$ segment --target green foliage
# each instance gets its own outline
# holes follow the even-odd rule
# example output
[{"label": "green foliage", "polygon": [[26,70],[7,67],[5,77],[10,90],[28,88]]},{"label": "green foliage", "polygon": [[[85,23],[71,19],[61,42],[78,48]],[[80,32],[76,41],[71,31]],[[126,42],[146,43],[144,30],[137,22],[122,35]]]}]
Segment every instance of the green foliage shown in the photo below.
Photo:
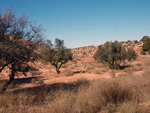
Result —
[{"label": "green foliage", "polygon": [[55,49],[58,49],[56,50],[60,49],[64,49],[65,48],[64,43],[64,41],[57,38],[55,40]]},{"label": "green foliage", "polygon": [[146,53],[147,51],[149,55],[150,54],[149,50],[150,52],[150,40],[149,36],[145,36],[140,40],[143,41],[143,45],[142,48],[143,50],[141,52],[142,55],[146,55],[145,51]]},{"label": "green foliage", "polygon": [[[130,48],[129,48],[127,52],[127,57],[128,61],[131,61],[133,59],[134,61],[137,57],[137,56],[134,50]],[[124,58],[125,58],[125,57],[124,56]]]},{"label": "green foliage", "polygon": [[14,77],[17,72],[21,72],[25,75],[30,69],[30,67],[29,62],[33,62],[38,58],[37,47],[41,42],[42,41],[41,28],[40,26],[36,25],[28,20],[28,17],[24,16],[19,16],[14,13],[13,13],[12,9],[7,10],[6,8],[4,11],[0,10],[0,72],[6,67],[8,67],[11,71],[10,77],[9,80],[4,86],[2,90],[3,93],[14,79]]},{"label": "green foliage", "polygon": [[150,39],[149,38],[145,40],[142,48],[143,48],[144,51],[149,51],[150,49]]},{"label": "green foliage", "polygon": [[62,65],[68,62],[68,60],[72,60],[72,54],[69,48],[68,50],[64,45],[64,41],[62,40],[56,39],[55,42],[54,48],[51,47],[47,45],[43,49],[41,56],[43,60],[43,61],[48,62],[52,63],[50,64],[54,66],[55,66],[56,70],[58,74],[60,73],[59,69],[60,69]]},{"label": "green foliage", "polygon": [[137,56],[134,50],[133,49],[129,49],[126,51],[127,50],[123,47],[122,47],[121,43],[120,43],[116,41],[111,43],[109,42],[105,43],[103,46],[99,46],[99,48],[94,56],[94,60],[95,59],[100,62],[104,63],[108,63],[110,68],[115,69],[119,69],[120,67],[120,65],[121,61],[128,60],[128,61],[135,60]]},{"label": "green foliage", "polygon": [[148,38],[149,40],[149,36],[143,36],[143,38],[139,41],[143,41],[143,42],[147,40]]}]

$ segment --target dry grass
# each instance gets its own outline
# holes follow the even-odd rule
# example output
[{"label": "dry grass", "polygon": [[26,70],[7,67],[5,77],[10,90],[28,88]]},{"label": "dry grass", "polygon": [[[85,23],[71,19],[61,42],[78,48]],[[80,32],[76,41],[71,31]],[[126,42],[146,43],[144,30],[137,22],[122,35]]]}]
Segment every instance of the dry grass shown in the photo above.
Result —
[{"label": "dry grass", "polygon": [[149,77],[150,71],[150,58],[147,59],[143,61],[144,69],[145,73],[144,71],[144,76],[145,76]]},{"label": "dry grass", "polygon": [[95,69],[95,74],[102,74],[102,70],[97,69],[96,71]]},{"label": "dry grass", "polygon": [[32,71],[30,72],[32,76],[41,75],[41,72],[39,71]]},{"label": "dry grass", "polygon": [[[145,103],[150,101],[150,94],[149,96],[150,88],[150,76],[146,75],[148,76],[124,76],[112,79],[101,79],[96,81],[90,82],[86,79],[80,79],[73,83],[80,87],[76,90],[71,90],[71,86],[70,85],[70,90],[58,89],[57,90],[48,92],[47,89],[42,88],[38,89],[39,88],[35,89],[25,92],[11,93],[0,94],[0,112],[5,113],[39,113],[90,113],[94,113],[102,111],[112,112],[129,113],[148,113],[148,109],[147,111],[144,107],[139,107],[139,104],[145,102]],[[0,85],[1,85],[5,83],[1,83]]]},{"label": "dry grass", "polygon": [[133,67],[129,67],[125,69],[124,68],[124,73],[125,71],[128,75],[132,75],[134,70],[134,68]]},{"label": "dry grass", "polygon": [[138,107],[137,103],[127,102],[128,103],[123,103],[120,108],[120,113],[137,113],[138,112],[137,109]]},{"label": "dry grass", "polygon": [[60,74],[63,76],[72,76],[74,74],[70,69],[66,69]]}]

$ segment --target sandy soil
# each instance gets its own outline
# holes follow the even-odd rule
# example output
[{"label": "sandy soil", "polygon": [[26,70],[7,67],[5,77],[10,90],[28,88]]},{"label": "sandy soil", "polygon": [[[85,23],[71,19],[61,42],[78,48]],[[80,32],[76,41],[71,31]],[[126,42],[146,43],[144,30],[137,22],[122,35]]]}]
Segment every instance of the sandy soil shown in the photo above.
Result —
[{"label": "sandy soil", "polygon": [[[113,73],[115,74],[112,74],[112,70],[106,70],[106,71],[99,74],[91,73],[88,72],[88,71],[84,73],[78,72],[80,73],[75,73],[71,76],[64,76],[56,74],[55,69],[53,68],[40,68],[39,71],[41,72],[40,75],[31,76],[30,72],[27,77],[25,77],[22,75],[16,76],[15,78],[16,83],[19,82],[19,85],[13,89],[11,90],[15,90],[19,89],[24,88],[36,87],[44,84],[47,85],[53,84],[56,83],[68,83],[76,81],[79,79],[83,79],[84,78],[88,80],[94,80],[101,79],[105,78],[108,79],[116,77],[120,77],[118,76],[122,74],[128,74],[122,70],[115,70]],[[131,63],[132,66],[139,64],[141,64],[142,67],[143,65],[143,60],[147,58],[143,58],[139,57],[137,60]],[[144,72],[144,70],[137,70],[132,72],[132,75],[137,76],[141,76]],[[1,76],[0,80],[1,79],[8,79],[8,76]],[[38,82],[41,80],[44,82],[42,84]],[[82,69],[82,65],[78,65],[80,66],[79,69]],[[93,60],[89,59],[91,60],[87,60],[88,62]],[[62,72],[65,69],[61,69]],[[74,71],[76,70],[71,70]],[[27,82],[22,82],[25,81]]]}]

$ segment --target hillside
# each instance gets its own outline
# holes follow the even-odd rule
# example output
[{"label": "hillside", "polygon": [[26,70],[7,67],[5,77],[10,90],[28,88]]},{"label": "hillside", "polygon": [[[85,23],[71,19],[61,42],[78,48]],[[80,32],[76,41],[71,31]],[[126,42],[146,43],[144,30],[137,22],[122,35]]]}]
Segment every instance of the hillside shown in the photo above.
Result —
[{"label": "hillside", "polygon": [[73,55],[73,58],[82,58],[93,57],[93,56],[97,50],[98,48],[98,46],[85,46],[87,47],[83,47],[72,49],[71,51]]},{"label": "hillside", "polygon": [[[99,46],[85,46],[87,47],[83,47],[72,49],[71,51],[73,55],[73,58],[77,59],[92,58],[96,51],[97,51],[98,47]],[[140,53],[142,49],[143,42],[139,41],[129,41],[125,42],[119,42],[122,43],[123,46],[127,48],[133,48],[135,50],[138,55],[140,55]]]},{"label": "hillside", "polygon": [[[94,61],[93,56],[94,55],[98,48],[98,46],[85,46],[87,47],[82,47],[71,49],[71,51],[73,55],[73,61],[74,61],[79,64],[82,64],[82,62],[92,62]],[[136,52],[139,56],[140,55],[142,48],[143,42],[139,41],[140,42],[136,41],[129,41],[127,42],[120,42],[121,44],[127,48],[133,48]],[[36,67],[40,68],[41,67],[45,68],[50,67],[54,67],[49,65],[51,64],[45,65],[44,65],[41,63],[40,62],[36,62]],[[10,70],[6,68],[0,75],[3,75],[1,76],[3,79],[3,76],[7,76],[10,71],[8,71]],[[73,65],[74,63],[72,62],[68,62]]]}]

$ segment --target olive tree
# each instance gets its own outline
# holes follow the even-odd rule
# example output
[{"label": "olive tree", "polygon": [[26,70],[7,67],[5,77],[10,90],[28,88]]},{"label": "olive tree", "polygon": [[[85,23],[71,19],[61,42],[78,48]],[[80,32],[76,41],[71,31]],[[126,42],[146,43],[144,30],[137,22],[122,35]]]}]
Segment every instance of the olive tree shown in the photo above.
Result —
[{"label": "olive tree", "polygon": [[130,48],[127,51],[124,46],[123,48],[121,44],[122,43],[120,43],[116,41],[114,42],[108,42],[106,43],[102,46],[103,45],[99,46],[99,47],[97,51],[94,56],[94,59],[100,62],[107,63],[108,63],[110,68],[115,69],[119,69],[120,67],[121,62],[126,60],[131,61],[131,60],[135,60],[137,56],[134,50]]},{"label": "olive tree", "polygon": [[11,73],[9,75],[9,80],[3,87],[2,92],[4,92],[12,81],[14,80],[14,76],[18,74],[16,73],[19,71],[26,75],[26,72],[31,68],[29,64],[30,62],[34,62],[37,58],[38,55],[37,54],[36,50],[38,45],[41,41],[42,39],[41,30],[40,26],[38,26],[32,22],[29,21],[27,17],[23,15],[21,16],[16,16],[15,13],[13,13],[12,9],[8,9],[10,10],[5,10],[1,13],[0,14],[0,72],[2,72],[4,68],[8,67],[11,71]]},{"label": "olive tree", "polygon": [[52,63],[50,64],[53,65],[55,68],[58,75],[60,73],[60,69],[62,65],[66,63],[70,60],[72,60],[72,54],[70,50],[71,49],[67,49],[64,44],[64,41],[56,38],[55,40],[55,44],[54,45],[50,43],[52,42],[48,41],[49,42],[45,44],[45,47],[43,47],[43,50],[41,54],[43,61],[48,62]]}]

